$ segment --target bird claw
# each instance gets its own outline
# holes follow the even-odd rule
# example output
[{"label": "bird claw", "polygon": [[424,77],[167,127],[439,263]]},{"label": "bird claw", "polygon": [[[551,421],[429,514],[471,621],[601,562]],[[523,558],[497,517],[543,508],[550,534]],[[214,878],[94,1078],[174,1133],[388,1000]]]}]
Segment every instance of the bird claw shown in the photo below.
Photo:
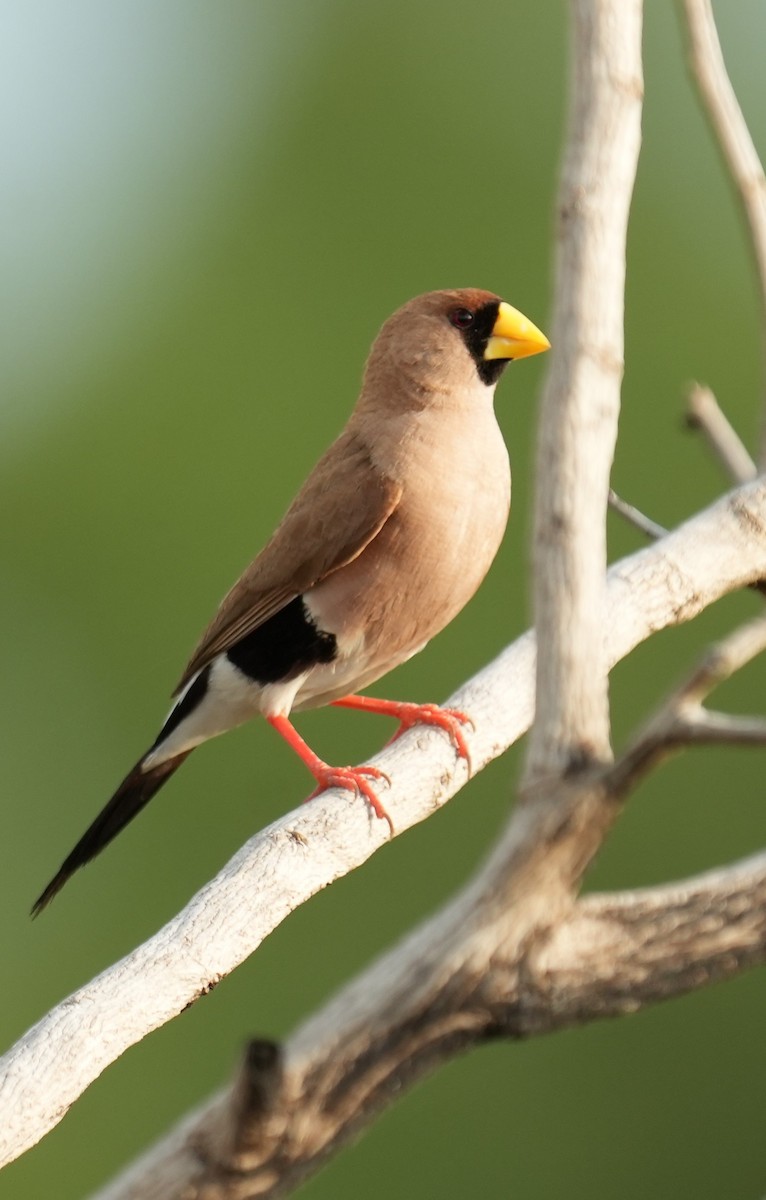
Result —
[{"label": "bird claw", "polygon": [[369,776],[375,779],[381,779],[391,787],[391,780],[388,774],[378,768],[372,766],[348,767],[336,767],[326,765],[315,776],[319,785],[306,800],[311,800],[329,788],[338,787],[353,791],[365,798],[376,816],[387,823],[393,837],[394,831],[393,821],[365,776]]},{"label": "bird claw", "polygon": [[445,708],[433,703],[418,704],[413,702],[395,701],[374,697],[352,694],[330,702],[338,706],[376,713],[397,719],[401,726],[386,744],[390,745],[407,730],[419,723],[430,725],[444,730],[448,735],[459,756],[467,761],[469,777],[473,772],[470,752],[461,728],[464,724],[474,730],[475,726],[470,716],[461,710]]},{"label": "bird claw", "polygon": [[432,703],[420,704],[412,704],[402,703],[395,715],[400,722],[400,727],[389,741],[388,745],[398,739],[404,733],[417,724],[426,724],[444,730],[448,735],[459,757],[464,759],[467,764],[469,776],[473,773],[470,751],[461,728],[464,724],[474,730],[475,724],[469,715],[462,711],[450,708],[444,708]]}]

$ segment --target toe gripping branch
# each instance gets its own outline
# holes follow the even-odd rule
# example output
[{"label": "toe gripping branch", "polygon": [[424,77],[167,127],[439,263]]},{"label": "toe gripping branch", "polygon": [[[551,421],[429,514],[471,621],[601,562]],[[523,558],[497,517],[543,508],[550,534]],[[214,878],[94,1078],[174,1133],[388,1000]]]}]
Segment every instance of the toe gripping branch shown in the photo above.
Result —
[{"label": "toe gripping branch", "polygon": [[377,817],[386,821],[393,837],[394,831],[393,822],[377,795],[369,779],[381,779],[390,785],[390,778],[385,772],[373,766],[347,767],[335,767],[325,762],[315,754],[286,717],[276,716],[267,718],[272,726],[299,756],[315,779],[318,786],[308,799],[313,798],[327,788],[340,787],[353,791],[364,796]]},{"label": "toe gripping branch", "polygon": [[472,770],[470,752],[463,733],[463,726],[474,728],[473,722],[468,714],[460,710],[441,707],[432,703],[421,704],[406,702],[393,701],[358,695],[350,695],[332,702],[336,706],[346,707],[393,717],[400,722],[400,727],[389,741],[394,741],[416,724],[426,724],[442,729],[447,733],[459,756],[467,761],[469,774]]},{"label": "toe gripping branch", "polygon": [[[390,785],[390,778],[380,769],[368,765],[356,767],[334,767],[321,760],[297,732],[286,716],[268,716],[269,722],[298,755],[310,771],[318,785],[309,800],[329,787],[342,787],[364,796],[377,817],[386,821],[392,834],[394,830],[393,822],[369,780],[383,780]],[[472,768],[470,753],[463,731],[464,725],[473,728],[473,722],[467,714],[459,710],[441,707],[435,704],[421,704],[385,700],[366,696],[350,695],[332,702],[335,706],[355,709],[395,717],[401,725],[390,741],[394,741],[415,724],[426,724],[445,730],[460,757],[466,760],[470,775]]]}]

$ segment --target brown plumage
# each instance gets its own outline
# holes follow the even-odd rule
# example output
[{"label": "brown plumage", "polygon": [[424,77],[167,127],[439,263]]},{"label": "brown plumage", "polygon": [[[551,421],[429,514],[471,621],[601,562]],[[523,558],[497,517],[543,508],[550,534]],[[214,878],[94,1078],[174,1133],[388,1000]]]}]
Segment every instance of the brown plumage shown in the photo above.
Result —
[{"label": "brown plumage", "polygon": [[[317,464],[267,545],[225,596],[213,620],[203,634],[176,689],[176,695],[200,669],[329,574],[356,558],[378,533],[401,499],[401,487],[375,469],[367,445],[347,428]],[[365,480],[364,490],[357,488],[360,478]]]},{"label": "brown plumage", "polygon": [[223,600],[195,650],[178,686],[175,704],[153,746],[135,766],[34,905],[37,914],[76,869],[100,851],[140,809],[197,744],[262,713],[300,755],[321,787],[339,785],[364,793],[376,814],[390,821],[369,779],[381,776],[372,768],[332,768],[307,747],[288,720],[290,712],[330,703],[389,713],[407,727],[419,719],[446,729],[460,753],[467,753],[460,727],[466,714],[352,695],[418,651],[457,614],[478,587],[499,548],[510,505],[510,473],[507,453],[492,410],[493,389],[506,362],[548,349],[548,341],[529,321],[494,294],[474,289],[460,289],[420,295],[397,311],[383,326],[370,352],[358,401],[343,432],[316,465],[269,542]]}]

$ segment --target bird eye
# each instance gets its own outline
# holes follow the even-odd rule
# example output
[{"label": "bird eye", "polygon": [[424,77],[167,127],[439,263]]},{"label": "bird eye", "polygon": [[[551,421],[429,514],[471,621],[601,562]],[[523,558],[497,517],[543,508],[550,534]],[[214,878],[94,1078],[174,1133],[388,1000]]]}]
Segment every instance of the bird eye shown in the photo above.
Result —
[{"label": "bird eye", "polygon": [[463,308],[455,308],[449,314],[449,321],[457,328],[463,330],[471,326],[474,320],[474,315],[470,310]]}]

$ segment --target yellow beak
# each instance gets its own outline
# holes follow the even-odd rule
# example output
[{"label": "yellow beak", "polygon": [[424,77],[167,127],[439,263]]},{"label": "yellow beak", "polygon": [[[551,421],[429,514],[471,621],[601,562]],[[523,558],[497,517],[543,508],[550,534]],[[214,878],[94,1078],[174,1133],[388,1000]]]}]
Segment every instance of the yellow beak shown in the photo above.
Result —
[{"label": "yellow beak", "polygon": [[504,359],[517,359],[534,355],[549,349],[551,344],[542,332],[520,312],[505,302],[500,302],[498,315],[483,355],[485,360]]}]

